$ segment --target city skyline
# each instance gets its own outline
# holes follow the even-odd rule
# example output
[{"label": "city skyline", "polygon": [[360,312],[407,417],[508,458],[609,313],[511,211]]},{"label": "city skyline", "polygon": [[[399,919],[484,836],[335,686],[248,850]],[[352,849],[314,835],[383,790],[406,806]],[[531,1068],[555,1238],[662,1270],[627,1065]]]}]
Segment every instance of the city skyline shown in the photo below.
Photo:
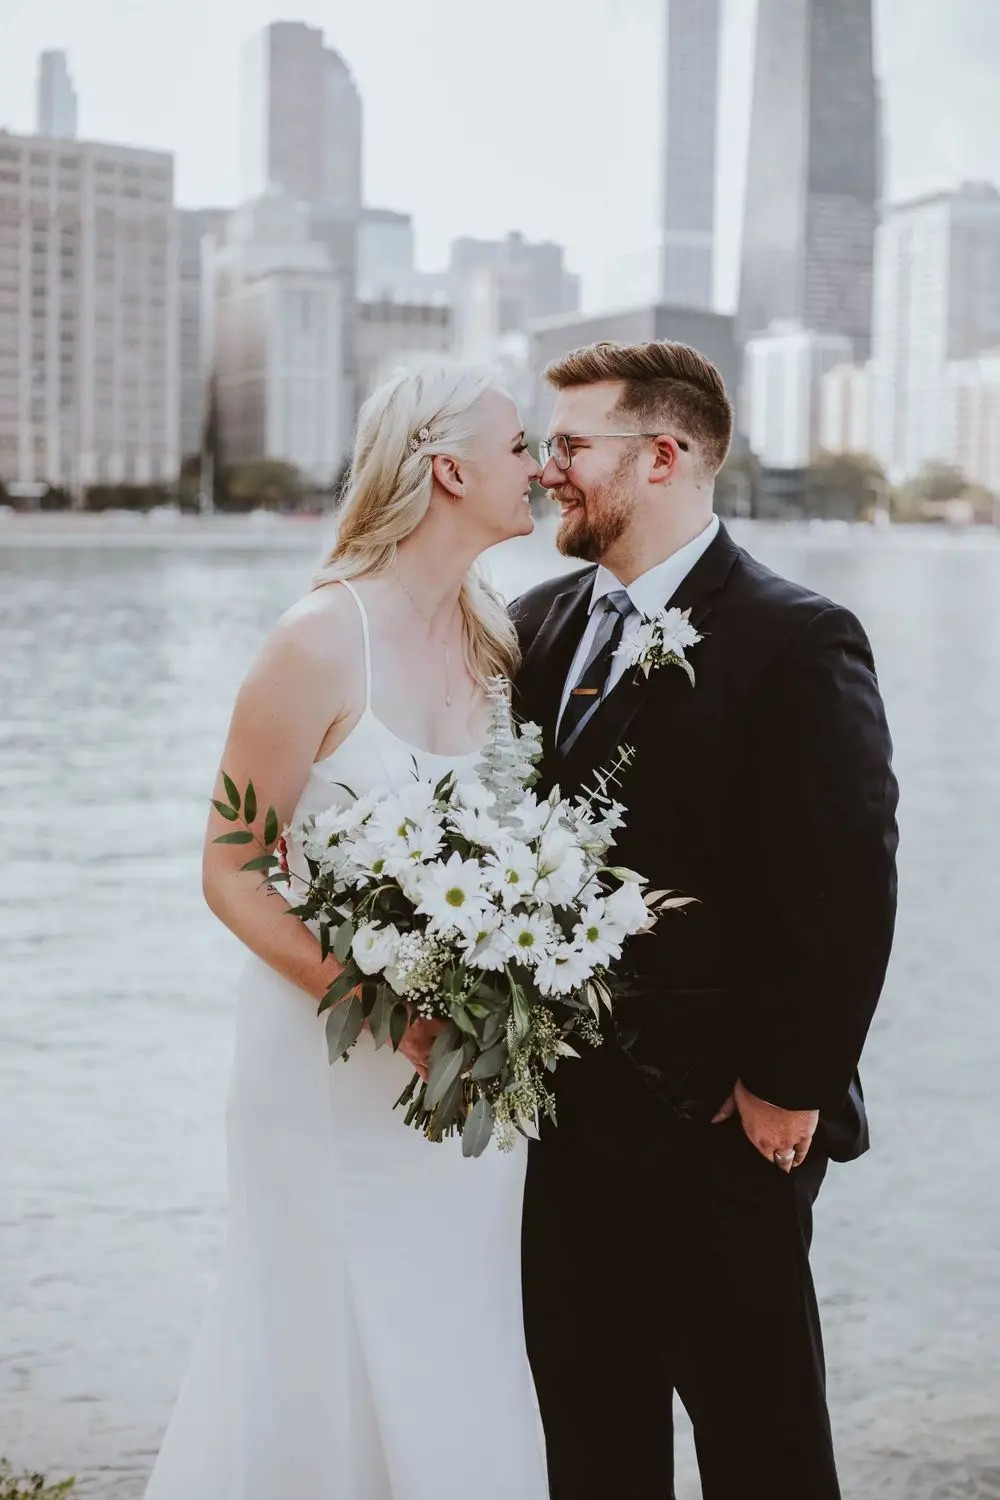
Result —
[{"label": "city skyline", "polygon": [[873,0],[759,0],[738,317],[739,342],[766,333],[777,320],[791,321],[816,333],[849,336],[855,359],[866,360],[870,351],[875,230],[880,212],[882,140],[879,92],[873,65]]},{"label": "city skyline", "polygon": [[[450,240],[464,233],[499,238],[512,229],[567,245],[569,266],[582,272],[589,306],[609,260],[657,238],[657,193],[642,142],[657,142],[663,0],[632,0],[624,20],[609,0],[553,0],[541,11],[526,0],[510,0],[503,21],[472,15],[456,0],[441,0],[410,13],[383,1],[337,17],[319,0],[295,6],[293,17],[320,26],[356,75],[366,111],[365,201],[414,213],[421,266],[443,265]],[[35,60],[45,48],[66,48],[80,97],[80,137],[176,151],[179,205],[194,207],[239,200],[239,78],[241,48],[253,30],[285,15],[273,0],[180,0],[168,16],[148,0],[93,0],[84,17],[70,0],[54,0],[35,13],[21,0],[0,0],[0,124],[21,132],[33,129]],[[972,0],[956,0],[945,23],[930,0],[911,0],[906,8],[876,2],[876,58],[886,106],[887,196],[891,202],[974,178],[1000,178],[1000,120],[991,106],[1000,80],[1000,10]],[[724,308],[734,304],[748,122],[753,0],[728,0],[723,35],[718,199],[719,257],[716,297]],[[606,110],[573,107],[592,96],[612,102]],[[629,99],[628,114],[613,108],[617,98]],[[568,174],[566,191],[558,190],[558,173]],[[491,68],[478,66],[488,49]],[[390,25],[395,45],[383,45]]]}]

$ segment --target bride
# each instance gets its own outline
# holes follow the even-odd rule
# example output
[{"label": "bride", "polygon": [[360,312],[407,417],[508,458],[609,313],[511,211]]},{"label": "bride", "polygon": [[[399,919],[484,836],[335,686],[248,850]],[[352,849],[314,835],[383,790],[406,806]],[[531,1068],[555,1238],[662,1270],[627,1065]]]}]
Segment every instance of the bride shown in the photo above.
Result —
[{"label": "bride", "polygon": [[[210,908],[250,949],[237,985],[236,1053],[228,1112],[229,1226],[221,1274],[151,1480],[149,1500],[545,1500],[543,1451],[522,1332],[519,1247],[525,1150],[464,1160],[458,1136],[435,1145],[405,1127],[392,1105],[415,1068],[424,1073],[438,1023],[414,1019],[396,1056],[363,1037],[348,1061],[329,1065],[317,1003],[340,968],[280,899],[239,869],[245,851],[213,840],[229,826],[213,811],[204,843],[204,891]],[[240,786],[252,777],[262,806],[272,803],[286,825],[355,794],[404,784],[416,768],[433,777],[473,765],[486,730],[485,679],[514,673],[517,647],[505,608],[472,568],[484,548],[532,530],[527,491],[540,471],[526,446],[514,404],[485,373],[461,366],[430,364],[399,374],[374,393],[363,409],[337,540],[311,591],[282,617],[240,688],[221,764]]]}]

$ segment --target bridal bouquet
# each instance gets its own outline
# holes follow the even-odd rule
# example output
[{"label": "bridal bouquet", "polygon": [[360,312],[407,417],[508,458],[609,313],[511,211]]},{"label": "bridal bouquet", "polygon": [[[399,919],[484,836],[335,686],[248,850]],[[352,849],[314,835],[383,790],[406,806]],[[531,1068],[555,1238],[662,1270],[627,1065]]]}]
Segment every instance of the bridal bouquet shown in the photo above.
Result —
[{"label": "bridal bouquet", "polygon": [[[533,794],[541,748],[538,727],[512,723],[506,682],[498,678],[491,686],[492,728],[480,761],[468,780],[450,773],[435,783],[418,775],[402,788],[355,796],[287,831],[274,850],[250,860],[244,869],[261,871],[272,885],[299,883],[301,899],[290,911],[318,932],[324,958],[331,950],[344,967],[321,1001],[331,1062],[348,1055],[367,1023],[376,1047],[398,1046],[413,1015],[444,1023],[432,1049],[427,1081],[415,1075],[397,1102],[409,1123],[435,1141],[458,1130],[466,1156],[479,1156],[494,1135],[506,1147],[517,1132],[535,1134],[541,1114],[556,1119],[547,1077],[561,1059],[580,1056],[573,1043],[600,1044],[600,1006],[611,1008],[615,984],[607,966],[619,958],[625,938],[651,927],[662,909],[687,903],[663,891],[644,895],[637,873],[608,863],[608,852],[625,810],[607,794],[632,752],[620,751],[615,765],[598,775],[596,789],[574,800]],[[226,776],[228,804],[214,804],[224,816],[245,826],[218,841],[250,843],[257,809],[252,783],[243,796]],[[303,849],[309,879],[288,871],[288,843]],[[265,819],[265,845],[277,838],[277,818],[270,808]]]}]

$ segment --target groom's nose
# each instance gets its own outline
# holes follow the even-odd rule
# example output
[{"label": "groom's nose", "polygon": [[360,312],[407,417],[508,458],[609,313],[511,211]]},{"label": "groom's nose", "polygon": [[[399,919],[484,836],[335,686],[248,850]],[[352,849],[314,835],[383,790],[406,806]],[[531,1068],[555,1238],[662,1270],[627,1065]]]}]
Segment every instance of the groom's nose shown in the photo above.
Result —
[{"label": "groom's nose", "polygon": [[566,476],[556,463],[554,458],[549,458],[541,472],[538,482],[541,486],[547,489],[554,489],[564,483]]}]

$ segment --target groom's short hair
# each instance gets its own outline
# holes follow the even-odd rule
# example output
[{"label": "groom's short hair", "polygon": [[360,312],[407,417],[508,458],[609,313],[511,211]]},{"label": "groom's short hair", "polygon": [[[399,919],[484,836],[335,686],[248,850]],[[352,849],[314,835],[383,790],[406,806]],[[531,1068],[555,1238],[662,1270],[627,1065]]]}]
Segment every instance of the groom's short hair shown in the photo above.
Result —
[{"label": "groom's short hair", "polygon": [[667,340],[628,345],[606,341],[580,348],[549,364],[544,373],[549,383],[559,390],[605,382],[622,382],[623,389],[614,411],[636,422],[638,430],[667,430],[674,425],[701,448],[707,466],[715,473],[723,466],[732,440],[733,408],[718,370],[713,363],[691,346]]}]

